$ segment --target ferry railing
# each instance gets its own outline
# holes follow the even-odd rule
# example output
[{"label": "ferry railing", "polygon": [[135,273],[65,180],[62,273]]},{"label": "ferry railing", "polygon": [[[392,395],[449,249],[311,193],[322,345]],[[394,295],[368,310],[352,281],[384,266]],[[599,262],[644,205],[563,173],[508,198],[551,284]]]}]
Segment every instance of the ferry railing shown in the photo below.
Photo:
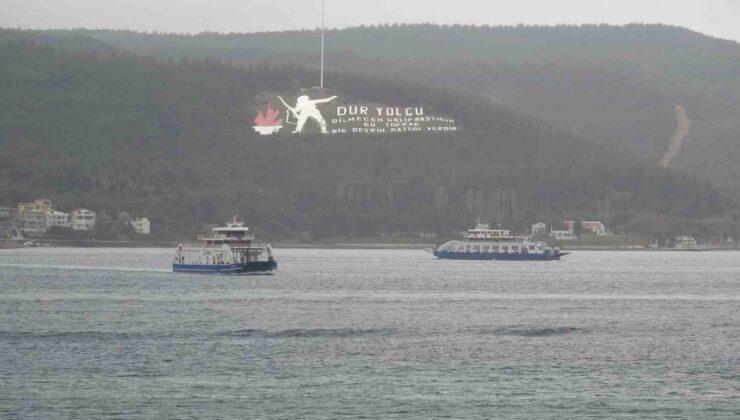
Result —
[{"label": "ferry railing", "polygon": [[204,240],[231,240],[238,241],[236,240],[245,241],[251,241],[255,239],[255,235],[247,235],[238,237],[234,236],[220,235],[201,235],[197,237],[197,240],[203,241]]}]

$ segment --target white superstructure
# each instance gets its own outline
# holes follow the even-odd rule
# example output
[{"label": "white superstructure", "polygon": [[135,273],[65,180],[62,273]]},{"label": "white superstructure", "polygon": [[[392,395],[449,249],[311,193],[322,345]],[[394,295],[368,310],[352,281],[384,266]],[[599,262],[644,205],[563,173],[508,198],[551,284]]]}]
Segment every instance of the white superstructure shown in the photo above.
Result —
[{"label": "white superstructure", "polygon": [[545,242],[531,242],[527,236],[513,235],[510,230],[498,229],[491,229],[490,225],[481,223],[479,219],[476,228],[465,231],[462,235],[466,240],[456,240],[447,242],[434,251],[434,255],[440,258],[455,259],[496,260],[525,260],[558,259],[564,254],[557,249],[550,248]]},{"label": "white superstructure", "polygon": [[190,247],[179,245],[173,262],[179,266],[195,265],[201,266],[238,264],[271,263],[266,267],[271,267],[274,262],[271,246],[266,244],[253,244],[254,236],[248,228],[235,219],[224,227],[213,228],[211,234],[197,237],[202,245]]}]

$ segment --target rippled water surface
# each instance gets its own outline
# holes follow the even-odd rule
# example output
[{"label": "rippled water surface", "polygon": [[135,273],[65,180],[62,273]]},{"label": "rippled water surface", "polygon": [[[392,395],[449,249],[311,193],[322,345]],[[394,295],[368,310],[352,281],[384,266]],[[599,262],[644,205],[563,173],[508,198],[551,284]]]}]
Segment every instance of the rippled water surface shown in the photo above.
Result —
[{"label": "rippled water surface", "polygon": [[276,249],[280,270],[273,276],[201,276],[170,273],[171,249],[87,249],[39,248],[0,251],[0,418],[28,417],[286,418],[603,417],[737,418],[740,414],[740,252],[577,252],[561,262],[437,261],[423,251]]}]

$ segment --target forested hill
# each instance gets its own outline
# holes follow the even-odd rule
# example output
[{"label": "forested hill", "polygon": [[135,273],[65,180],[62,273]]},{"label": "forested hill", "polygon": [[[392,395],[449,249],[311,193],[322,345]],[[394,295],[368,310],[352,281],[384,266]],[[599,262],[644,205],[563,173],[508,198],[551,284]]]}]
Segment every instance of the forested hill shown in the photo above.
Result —
[{"label": "forested hill", "polygon": [[[327,35],[327,64],[329,68],[424,83],[483,96],[494,102],[553,123],[586,138],[649,158],[657,167],[660,161],[670,167],[722,186],[740,197],[740,147],[738,134],[740,127],[740,44],[709,37],[681,28],[660,25],[515,27],[477,27],[421,25],[388,25],[329,31]],[[291,64],[315,68],[318,64],[319,33],[315,31],[221,35],[215,34],[181,35],[108,31],[52,31],[20,33],[49,44],[81,48],[93,41],[127,51],[164,58],[214,59],[249,65],[264,63],[274,65]],[[679,125],[679,105],[691,124],[675,155],[666,155]],[[21,36],[17,31],[5,31],[0,37]]]},{"label": "forested hill", "polygon": [[[695,91],[740,96],[740,80],[734,76],[740,72],[740,44],[706,36],[680,27],[634,24],[623,26],[597,25],[565,26],[530,26],[496,27],[417,25],[388,25],[332,30],[327,33],[327,49],[330,53],[364,58],[370,60],[419,62],[430,59],[475,60],[516,66],[525,64],[570,61],[581,64],[609,65],[613,69],[630,73],[647,81],[669,87],[682,86],[691,88]],[[294,31],[248,34],[214,34],[184,35],[141,33],[122,31],[83,31],[86,35],[125,49],[174,58],[186,56],[193,58],[217,57],[251,63],[255,58],[268,57],[274,60],[296,61],[318,56],[320,33],[316,31]],[[343,64],[337,61],[331,65]]]},{"label": "forested hill", "polygon": [[206,223],[220,222],[233,214],[240,214],[261,233],[273,239],[308,234],[314,237],[341,235],[410,232],[455,232],[477,216],[520,229],[535,220],[554,221],[566,218],[603,218],[614,227],[650,235],[681,230],[701,219],[728,215],[734,204],[713,187],[670,171],[654,168],[539,121],[478,98],[396,81],[337,72],[328,75],[334,89],[350,97],[394,105],[417,101],[457,116],[463,129],[455,135],[411,135],[387,137],[351,135],[258,136],[251,127],[262,92],[277,92],[315,85],[315,72],[292,66],[243,68],[206,61],[162,61],[149,57],[107,52],[72,53],[24,41],[0,42],[0,203],[7,205],[39,197],[51,197],[60,208],[89,207],[109,216],[123,210],[152,218],[155,230],[168,237],[190,237]]}]

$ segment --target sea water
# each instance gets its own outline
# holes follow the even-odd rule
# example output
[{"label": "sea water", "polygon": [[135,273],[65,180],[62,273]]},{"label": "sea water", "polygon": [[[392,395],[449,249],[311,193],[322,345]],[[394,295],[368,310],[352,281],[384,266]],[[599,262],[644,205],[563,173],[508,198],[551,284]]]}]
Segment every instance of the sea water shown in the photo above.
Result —
[{"label": "sea water", "polygon": [[0,417],[5,418],[388,418],[601,417],[740,418],[740,252],[577,252],[560,262],[440,261],[419,250],[359,250],[275,249],[279,270],[272,276],[207,276],[170,273],[172,249],[103,249],[39,248],[0,251]]}]

